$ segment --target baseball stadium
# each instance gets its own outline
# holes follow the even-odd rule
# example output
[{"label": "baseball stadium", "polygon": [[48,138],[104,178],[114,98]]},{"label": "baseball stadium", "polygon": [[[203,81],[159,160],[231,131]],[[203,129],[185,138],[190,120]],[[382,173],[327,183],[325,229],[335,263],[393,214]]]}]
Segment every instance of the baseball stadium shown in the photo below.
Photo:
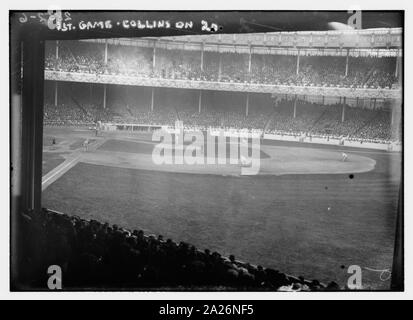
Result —
[{"label": "baseball stadium", "polygon": [[[342,31],[284,32],[105,39],[47,41],[45,49],[43,139],[42,205],[52,212],[63,213],[83,238],[80,261],[103,280],[105,274],[101,265],[108,247],[97,243],[105,232],[113,234],[122,230],[127,234],[116,250],[116,268],[123,264],[142,270],[133,285],[165,288],[176,287],[173,281],[186,272],[196,285],[231,288],[239,281],[247,287],[292,290],[322,289],[328,286],[333,289],[346,289],[350,266],[359,266],[363,271],[363,290],[387,290],[390,286],[402,166],[402,30],[397,28]],[[139,259],[127,258],[132,242],[145,241],[145,250],[134,248],[133,255],[144,255],[149,261],[142,265]],[[163,155],[168,153],[174,161],[161,163],[154,162],[154,151],[163,142]],[[223,274],[224,281],[197,283],[197,274],[204,279],[218,279],[213,274]],[[65,224],[51,219],[48,223],[65,233]],[[183,248],[186,258],[185,269],[178,267]],[[243,174],[243,170],[255,164],[255,174]],[[240,150],[242,142],[248,146],[243,157]],[[186,155],[184,161],[176,158],[181,152]],[[178,253],[168,260],[169,251]],[[184,288],[191,287],[193,283],[183,283]],[[63,262],[66,256],[62,253],[58,256]],[[198,162],[188,161],[196,155]]]}]

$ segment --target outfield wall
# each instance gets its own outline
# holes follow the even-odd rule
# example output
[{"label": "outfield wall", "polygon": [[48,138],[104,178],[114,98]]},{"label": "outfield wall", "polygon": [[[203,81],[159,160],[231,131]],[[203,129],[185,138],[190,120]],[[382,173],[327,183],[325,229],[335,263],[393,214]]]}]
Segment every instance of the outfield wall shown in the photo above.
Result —
[{"label": "outfield wall", "polygon": [[[402,152],[402,147],[401,143],[393,143],[375,142],[359,140],[355,141],[336,137],[304,136],[304,134],[283,134],[265,133],[261,130],[252,130],[224,129],[224,136],[229,137],[242,137],[246,138],[261,137],[266,140],[283,141],[287,141],[313,144],[336,145],[367,149],[372,149],[397,152]],[[151,132],[162,129],[174,134],[178,129],[172,126],[160,126],[137,124],[120,124],[102,123],[100,127],[104,130],[113,131],[121,130],[119,131],[143,132],[141,131]],[[183,130],[188,132],[193,131],[205,131],[205,129],[193,127],[184,127]],[[221,128],[209,128],[211,135],[215,136],[219,135]]]},{"label": "outfield wall", "polygon": [[340,145],[344,146],[360,148],[369,149],[373,149],[389,151],[394,151],[401,152],[402,148],[402,144],[392,143],[366,142],[367,141],[353,141],[332,137],[327,138],[317,137],[312,137],[296,135],[268,134],[264,134],[264,139],[268,140],[287,141],[291,141],[305,143],[321,144],[330,145]]}]

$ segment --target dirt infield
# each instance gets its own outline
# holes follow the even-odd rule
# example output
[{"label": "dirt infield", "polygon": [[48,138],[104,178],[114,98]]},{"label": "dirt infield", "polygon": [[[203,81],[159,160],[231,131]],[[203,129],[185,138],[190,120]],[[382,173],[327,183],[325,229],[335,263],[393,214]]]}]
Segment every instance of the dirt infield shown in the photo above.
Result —
[{"label": "dirt infield", "polygon": [[[229,147],[227,146],[226,156],[228,160],[226,164],[203,165],[171,164],[156,165],[152,159],[152,151],[157,142],[153,142],[149,133],[136,134],[132,133],[102,133],[97,138],[92,130],[65,128],[47,128],[45,132],[45,140],[50,141],[53,136],[59,143],[55,146],[46,146],[45,151],[49,153],[63,153],[63,157],[70,157],[71,153],[82,151],[82,142],[86,139],[90,140],[92,146],[96,144],[96,150],[80,153],[79,162],[135,169],[154,170],[172,172],[227,175],[241,175],[241,164],[229,164]],[[374,169],[376,162],[370,155],[370,151],[357,150],[335,146],[328,146],[316,145],[312,146],[281,142],[266,141],[260,145],[260,152],[259,175],[309,174],[346,174],[367,172]],[[342,149],[345,149],[349,157],[347,161],[342,161]],[[380,153],[380,151],[372,151],[372,154]],[[47,168],[53,165],[46,163]]]},{"label": "dirt infield", "polygon": [[[329,150],[313,148],[287,147],[280,146],[262,145],[260,152],[260,167],[259,174],[264,175],[305,174],[327,174],[350,173],[358,173],[373,170],[375,165],[375,161],[369,157],[356,154],[352,154],[346,162],[341,161],[341,152],[334,150]],[[229,148],[227,145],[227,164],[223,165],[175,164],[169,164],[157,165],[152,162],[152,151],[156,143],[146,140],[127,141],[110,139],[101,145],[96,152],[84,154],[82,158],[83,162],[117,167],[175,172],[200,173],[198,174],[241,175],[241,165],[229,165],[230,158],[228,152]]]},{"label": "dirt infield", "polygon": [[[55,128],[45,136],[50,140],[51,134],[58,137],[59,144],[53,146],[45,147],[49,154],[60,152],[66,152],[66,158],[70,158],[72,153],[79,153],[78,161],[93,164],[135,169],[151,170],[186,173],[227,175],[238,176],[242,173],[240,164],[230,164],[229,145],[226,149],[227,164],[219,164],[217,160],[214,164],[208,164],[205,157],[205,164],[165,164],[159,165],[155,164],[152,158],[152,152],[157,142],[153,142],[150,135],[140,134],[133,135],[129,134],[122,135],[118,133],[108,134],[95,138],[93,131],[77,129],[70,131],[66,129],[59,130]],[[355,152],[350,154],[347,162],[341,161],[341,151],[337,150],[314,147],[313,148],[294,146],[280,146],[268,144],[261,144],[260,150],[259,175],[307,174],[335,174],[367,172],[375,168],[375,160]],[[81,144],[85,139],[89,139],[91,147],[96,145],[93,151],[89,149],[86,153]]]}]

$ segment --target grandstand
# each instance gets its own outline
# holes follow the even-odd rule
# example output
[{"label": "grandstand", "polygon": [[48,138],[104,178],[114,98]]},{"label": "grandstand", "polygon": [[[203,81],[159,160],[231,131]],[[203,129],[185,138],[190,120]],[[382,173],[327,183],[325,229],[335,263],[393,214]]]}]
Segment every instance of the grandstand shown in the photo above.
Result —
[{"label": "grandstand", "polygon": [[[399,29],[381,29],[368,32],[359,31],[354,38],[363,36],[369,48],[347,47],[349,39],[343,36],[344,41],[336,44],[337,32],[298,33],[295,37],[304,43],[310,39],[319,39],[319,43],[314,42],[302,47],[296,42],[290,46],[280,48],[279,43],[287,43],[280,38],[291,36],[283,33],[264,34],[266,46],[254,46],[252,39],[262,35],[238,35],[239,45],[236,36],[218,39],[214,36],[189,36],[178,38],[143,39],[64,41],[48,42],[46,49],[46,124],[80,123],[89,124],[98,121],[114,123],[130,123],[152,125],[172,125],[177,120],[182,120],[185,125],[202,128],[215,127],[262,130],[266,133],[282,132],[327,137],[344,137],[350,141],[365,141],[389,144],[400,139],[400,68],[401,54]],[[73,114],[73,107],[80,108],[82,112]]]}]

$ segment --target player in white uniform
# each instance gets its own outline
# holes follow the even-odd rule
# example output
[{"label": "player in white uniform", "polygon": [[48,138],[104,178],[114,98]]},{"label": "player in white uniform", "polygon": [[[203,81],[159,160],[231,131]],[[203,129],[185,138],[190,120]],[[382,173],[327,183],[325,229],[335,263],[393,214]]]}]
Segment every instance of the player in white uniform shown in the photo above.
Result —
[{"label": "player in white uniform", "polygon": [[347,154],[343,152],[342,155],[342,160],[343,162],[347,161],[348,157],[348,155]]},{"label": "player in white uniform", "polygon": [[83,143],[84,150],[87,151],[88,151],[88,147],[89,141],[87,138]]}]

